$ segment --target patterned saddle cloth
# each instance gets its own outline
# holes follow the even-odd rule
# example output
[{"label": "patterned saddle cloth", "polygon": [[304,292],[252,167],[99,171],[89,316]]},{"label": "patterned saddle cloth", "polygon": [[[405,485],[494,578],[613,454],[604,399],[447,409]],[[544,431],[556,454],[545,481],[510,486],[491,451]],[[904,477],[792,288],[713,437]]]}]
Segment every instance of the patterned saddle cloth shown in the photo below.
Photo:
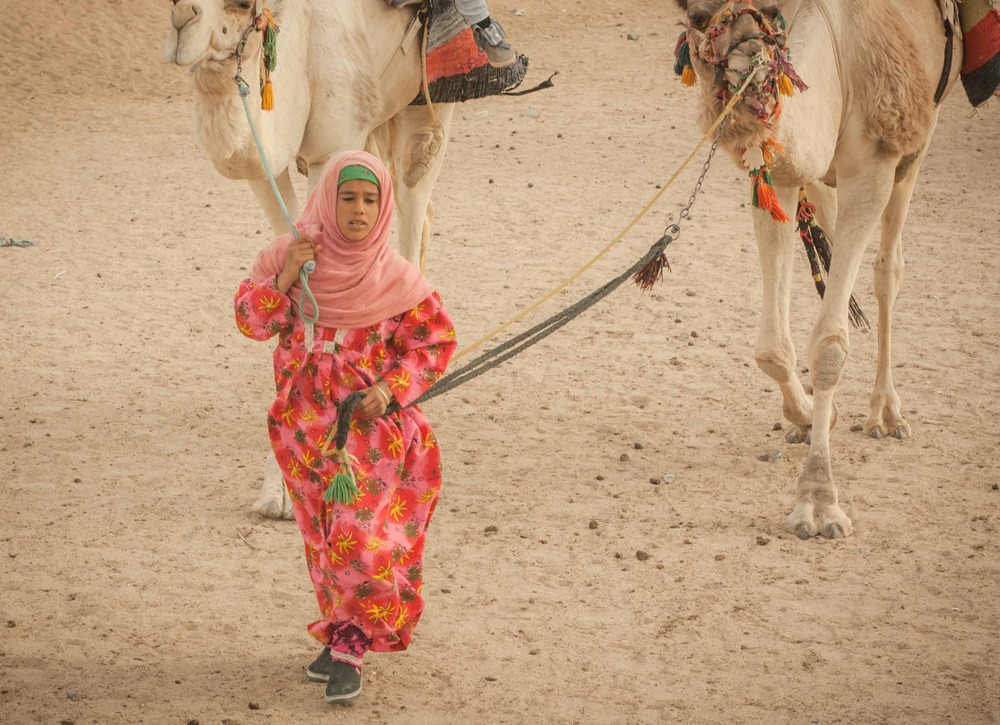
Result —
[{"label": "patterned saddle cloth", "polygon": [[994,6],[993,0],[938,0],[943,16],[951,28],[950,32],[962,41],[963,49],[963,63],[960,74],[968,99],[973,106],[979,106],[996,94],[1000,94],[1000,13]]},{"label": "patterned saddle cloth", "polygon": [[[454,103],[495,95],[503,95],[518,87],[525,78],[529,62],[526,56],[518,54],[516,62],[504,68],[495,68],[489,65],[486,55],[479,51],[472,30],[456,9],[453,0],[430,0],[429,16],[424,20],[427,37],[427,77],[432,103]],[[424,0],[388,0],[395,7],[422,4]],[[410,105],[422,105],[426,103],[422,89]]]}]

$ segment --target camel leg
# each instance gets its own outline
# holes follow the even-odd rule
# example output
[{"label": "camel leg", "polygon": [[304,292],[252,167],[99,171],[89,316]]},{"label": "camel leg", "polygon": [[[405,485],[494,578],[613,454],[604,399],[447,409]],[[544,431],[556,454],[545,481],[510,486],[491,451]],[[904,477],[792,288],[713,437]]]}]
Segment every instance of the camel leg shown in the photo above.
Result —
[{"label": "camel leg", "polygon": [[397,168],[396,200],[399,207],[399,251],[404,257],[424,270],[430,235],[430,228],[433,210],[430,200],[434,185],[442,167],[455,104],[439,104],[434,106],[437,124],[426,106],[411,106],[400,112],[394,119],[393,157]]},{"label": "camel leg", "polygon": [[848,353],[848,310],[850,297],[864,250],[892,193],[895,160],[880,160],[875,153],[865,154],[861,144],[855,144],[859,157],[841,165],[845,170],[838,177],[838,235],[825,295],[810,340],[809,355],[813,392],[813,410],[810,448],[804,469],[798,481],[796,506],[786,521],[787,528],[804,540],[818,534],[828,538],[840,538],[851,533],[853,525],[839,505],[837,488],[832,475],[829,432],[835,416],[833,399]]},{"label": "camel leg", "polygon": [[269,452],[265,464],[264,481],[257,500],[253,506],[253,511],[264,517],[290,519],[294,518],[291,499],[288,494],[281,471],[273,454]]},{"label": "camel leg", "polygon": [[[265,178],[264,180],[247,180],[260,206],[264,211],[271,225],[273,235],[277,236],[286,233],[289,229],[288,224],[282,212],[269,181]],[[290,176],[289,169],[287,168],[276,176],[275,180],[289,214],[293,220],[298,216],[299,210],[296,194]]]},{"label": "camel leg", "polygon": [[882,219],[881,243],[879,253],[873,265],[874,275],[874,289],[878,304],[878,345],[876,379],[870,399],[870,416],[864,426],[864,432],[875,439],[891,434],[900,439],[905,439],[911,435],[911,430],[900,411],[900,401],[893,384],[891,355],[892,339],[891,327],[894,304],[903,280],[904,268],[902,230],[907,214],[912,193],[926,149],[910,161],[910,165],[904,176],[895,186]]},{"label": "camel leg", "polygon": [[[263,483],[253,509],[256,513],[269,518],[292,518],[291,503],[278,466],[272,454],[268,452],[264,472]],[[272,233],[277,236],[285,233],[290,229],[269,182],[265,180],[248,180],[260,206],[264,209],[272,227]],[[290,216],[293,220],[299,212],[296,194],[287,167],[275,180]]]},{"label": "camel leg", "polygon": [[[772,221],[766,212],[754,209],[753,220],[758,245],[763,281],[762,312],[761,323],[754,355],[758,366],[779,385],[783,396],[783,415],[799,429],[789,434],[789,441],[807,435],[812,422],[812,404],[795,372],[796,356],[789,326],[789,315],[792,271],[798,240],[793,224],[779,224]],[[791,213],[797,201],[797,188],[777,188],[781,207]]]}]

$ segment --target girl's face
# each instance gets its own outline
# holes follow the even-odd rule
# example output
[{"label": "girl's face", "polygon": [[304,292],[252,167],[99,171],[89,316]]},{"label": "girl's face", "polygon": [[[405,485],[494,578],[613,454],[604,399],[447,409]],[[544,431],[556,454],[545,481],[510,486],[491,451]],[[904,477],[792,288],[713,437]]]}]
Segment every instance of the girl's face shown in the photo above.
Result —
[{"label": "girl's face", "polygon": [[361,179],[351,179],[340,185],[337,192],[336,218],[339,231],[349,242],[360,242],[368,237],[379,217],[380,193],[378,186],[369,181]]}]

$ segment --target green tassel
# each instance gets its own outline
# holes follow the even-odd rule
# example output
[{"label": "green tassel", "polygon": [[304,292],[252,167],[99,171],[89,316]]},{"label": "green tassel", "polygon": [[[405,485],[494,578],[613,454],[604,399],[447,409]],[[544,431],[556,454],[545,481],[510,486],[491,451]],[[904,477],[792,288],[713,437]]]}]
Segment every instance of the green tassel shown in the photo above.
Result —
[{"label": "green tassel", "polygon": [[692,65],[689,43],[685,32],[680,35],[675,51],[675,58],[674,71],[677,76],[682,76],[685,67]]},{"label": "green tassel", "polygon": [[353,472],[347,472],[339,471],[333,478],[329,486],[322,496],[327,503],[353,504],[358,496],[358,490]]},{"label": "green tassel", "polygon": [[270,72],[274,71],[276,67],[277,55],[277,50],[276,46],[277,38],[277,27],[270,18],[263,29],[263,56],[265,68]]},{"label": "green tassel", "polygon": [[329,485],[322,497],[327,503],[352,504],[357,500],[359,491],[350,457],[343,448],[335,454],[341,459],[337,474],[332,478]]}]

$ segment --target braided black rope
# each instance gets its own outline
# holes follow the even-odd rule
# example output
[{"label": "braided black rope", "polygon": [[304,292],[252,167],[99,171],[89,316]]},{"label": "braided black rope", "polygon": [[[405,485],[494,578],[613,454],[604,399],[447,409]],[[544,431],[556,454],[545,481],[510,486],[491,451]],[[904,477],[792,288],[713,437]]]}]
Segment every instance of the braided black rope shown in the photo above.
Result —
[{"label": "braided black rope", "polygon": [[[649,249],[645,255],[627,270],[590,294],[544,321],[479,356],[458,370],[443,377],[430,389],[406,406],[401,406],[395,401],[386,409],[386,416],[407,408],[422,403],[451,390],[489,371],[555,332],[611,293],[644,268],[662,258],[666,247],[679,235],[679,228],[673,224]],[[358,391],[350,394],[337,405],[337,415],[336,434],[334,442],[337,451],[346,445],[355,408],[366,395],[365,391]]]},{"label": "braided black rope", "polygon": [[366,391],[357,391],[348,395],[337,407],[336,435],[334,440],[335,450],[340,450],[345,447],[350,430],[350,424],[356,407],[366,395]]},{"label": "braided black rope", "polygon": [[393,413],[405,408],[422,403],[451,390],[473,379],[494,368],[555,332],[611,293],[639,271],[662,256],[666,247],[676,238],[677,233],[670,233],[676,227],[671,227],[659,240],[652,245],[646,254],[629,269],[588,295],[539,324],[484,353],[458,370],[443,377],[429,390],[406,406],[400,406],[395,402],[387,409],[387,413]]},{"label": "braided black rope", "polygon": [[[814,208],[804,195],[800,198],[796,216],[799,234],[805,249],[816,289],[821,299],[825,296],[826,286],[821,269],[829,273],[832,260],[832,251],[829,240],[822,228],[815,221]],[[849,302],[849,320],[856,329],[870,329],[870,323],[853,293]]]}]

